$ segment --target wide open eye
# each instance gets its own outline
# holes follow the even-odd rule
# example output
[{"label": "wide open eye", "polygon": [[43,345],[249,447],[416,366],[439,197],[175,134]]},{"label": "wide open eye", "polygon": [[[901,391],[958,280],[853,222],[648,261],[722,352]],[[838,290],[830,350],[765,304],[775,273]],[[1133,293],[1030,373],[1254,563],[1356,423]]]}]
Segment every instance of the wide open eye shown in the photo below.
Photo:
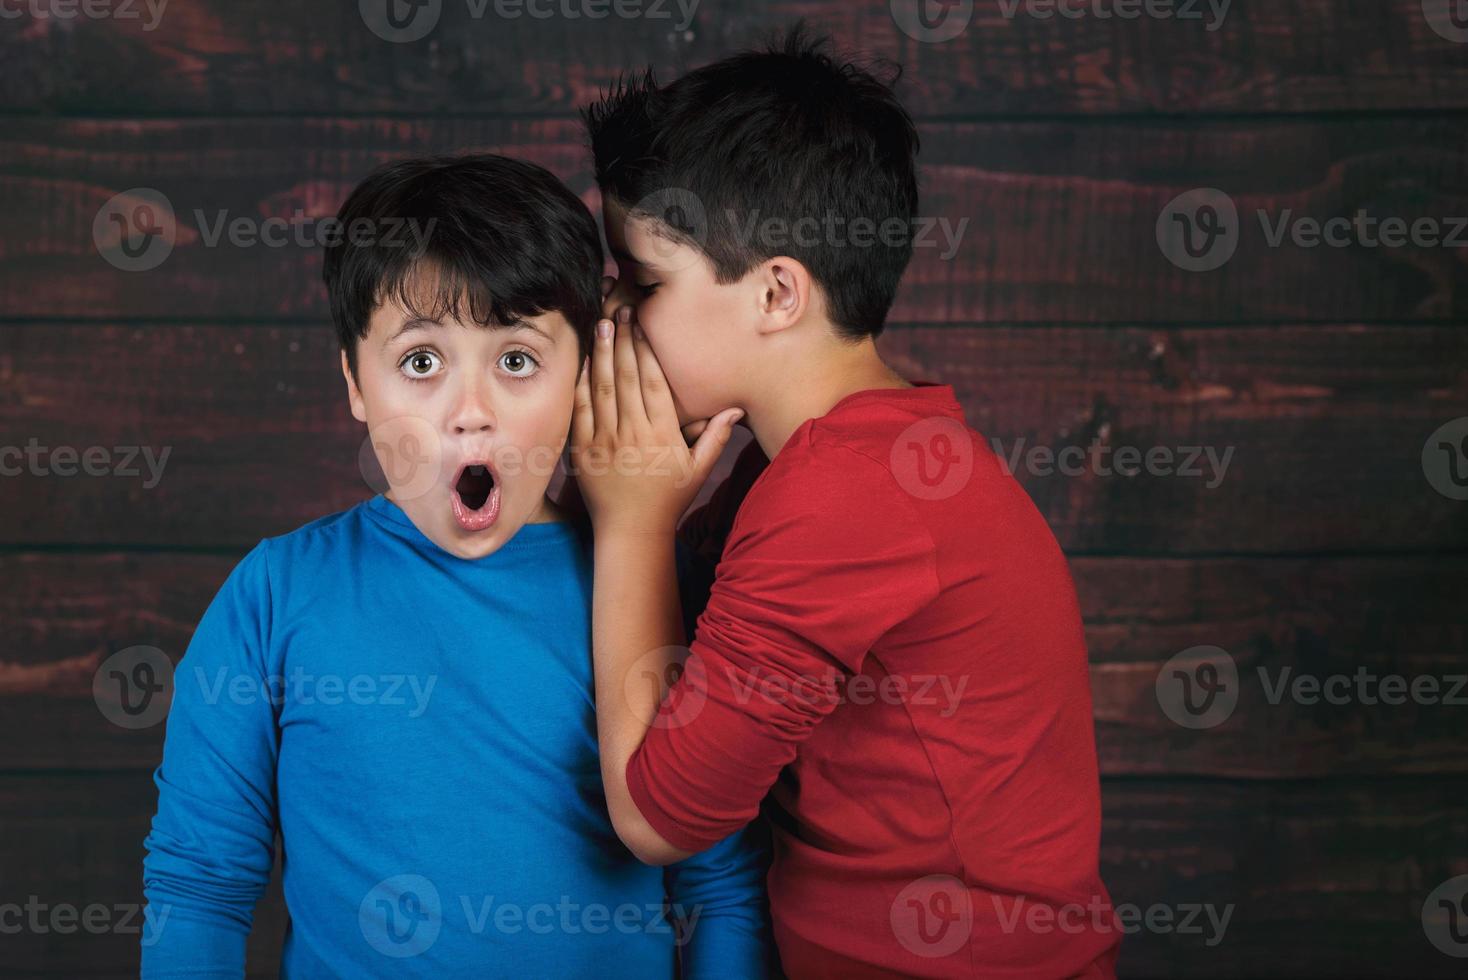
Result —
[{"label": "wide open eye", "polygon": [[528,352],[521,350],[512,350],[501,355],[499,362],[502,369],[512,376],[518,378],[527,378],[533,375],[540,365]]},{"label": "wide open eye", "polygon": [[406,355],[400,363],[400,371],[411,380],[423,380],[435,376],[443,368],[443,362],[437,354],[427,349],[417,349]]}]

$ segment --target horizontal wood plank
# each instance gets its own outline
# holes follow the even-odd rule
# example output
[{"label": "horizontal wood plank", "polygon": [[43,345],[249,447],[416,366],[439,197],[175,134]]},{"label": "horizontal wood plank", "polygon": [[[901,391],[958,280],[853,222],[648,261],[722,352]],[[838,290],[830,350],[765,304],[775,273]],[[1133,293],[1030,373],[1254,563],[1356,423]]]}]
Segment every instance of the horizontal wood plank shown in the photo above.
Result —
[{"label": "horizontal wood plank", "polygon": [[[1454,328],[1339,326],[1260,329],[906,328],[889,330],[881,346],[904,374],[952,383],[970,420],[1031,493],[1064,545],[1072,551],[1164,555],[1452,549],[1468,544],[1468,510],[1429,485],[1420,459],[1428,436],[1468,406],[1468,335]],[[0,443],[9,475],[0,484],[6,515],[1,544],[244,548],[372,494],[359,462],[367,432],[348,413],[331,330],[313,327],[57,324],[0,326]],[[90,477],[81,467],[88,452],[96,465]]]},{"label": "horizontal wood plank", "polygon": [[[1468,246],[1468,220],[1468,117],[1371,118],[1269,122],[931,123],[924,126],[923,185],[915,254],[892,314],[893,322],[1149,323],[1452,322],[1468,317]],[[319,276],[323,228],[355,183],[385,160],[426,153],[493,150],[532,159],[555,171],[593,207],[597,201],[581,127],[571,120],[438,119],[434,120],[12,121],[0,137],[0,204],[10,218],[0,229],[0,318],[320,319],[327,311]],[[736,215],[739,226],[778,249],[794,234],[827,237],[839,247],[867,247],[850,214],[828,228],[783,230],[766,214]],[[135,265],[122,254],[120,220],[134,246],[157,240]],[[1210,271],[1191,271],[1180,233],[1197,253],[1222,265]],[[1185,197],[1200,188],[1217,188],[1228,201]],[[1305,222],[1333,222],[1327,244]]]},{"label": "horizontal wood plank", "polygon": [[[1457,962],[1434,949],[1424,936],[1419,910],[1434,886],[1468,869],[1468,784],[1462,778],[1262,785],[1224,781],[1115,780],[1104,785],[1101,872],[1116,907],[1170,910],[1170,925],[1125,934],[1120,969],[1122,976],[1229,978],[1260,973],[1297,977],[1456,977]],[[108,906],[107,930],[66,934],[28,927],[8,937],[2,975],[77,975],[86,970],[114,971],[138,960],[138,935],[125,931],[128,909],[142,904],[142,845],[157,799],[147,773],[0,774],[0,867],[5,868],[5,902],[44,904],[44,923],[56,907]],[[274,975],[285,918],[278,868],[271,888],[259,906],[249,948],[251,975]],[[1217,919],[1191,911],[1211,907]]]},{"label": "horizontal wood plank", "polygon": [[[0,976],[138,976],[144,903],[142,862],[144,845],[157,804],[157,790],[147,772],[79,772],[67,774],[4,774],[0,779],[0,866],[4,871],[4,894],[0,902],[23,906],[6,924],[22,924],[20,931],[6,936],[6,954]],[[248,977],[274,977],[279,975],[279,953],[288,922],[277,858],[270,885],[257,906],[247,950]],[[85,913],[103,925],[99,932],[83,928]],[[53,923],[66,923],[68,914],[76,921],[72,932],[61,932]],[[90,906],[100,906],[106,911],[83,912]]]},{"label": "horizontal wood plank", "polygon": [[1196,924],[1192,933],[1143,930],[1124,937],[1119,971],[1122,976],[1235,978],[1244,976],[1317,977],[1452,976],[1462,963],[1434,949],[1424,934],[1420,913],[1429,892],[1447,879],[1468,872],[1468,825],[1463,778],[1379,781],[1350,777],[1340,781],[1265,786],[1225,781],[1147,780],[1103,783],[1102,873],[1114,901],[1143,909],[1158,904],[1176,909],[1211,905],[1219,915],[1233,904],[1232,919],[1215,946],[1206,945],[1217,930]]},{"label": "horizontal wood plank", "polygon": [[18,17],[0,37],[0,83],[8,95],[4,111],[132,115],[439,113],[572,114],[626,70],[652,64],[666,79],[750,45],[760,36],[802,17],[850,50],[900,61],[907,69],[901,92],[919,116],[1148,113],[1232,113],[1461,108],[1468,103],[1468,67],[1458,46],[1433,29],[1419,0],[1300,0],[1287,4],[1245,0],[1155,5],[1182,16],[1141,16],[1142,5],[984,1],[951,7],[962,32],[941,43],[925,42],[901,29],[891,11],[916,9],[906,0],[860,4],[839,0],[786,0],[707,3],[653,0],[600,9],[636,11],[637,16],[597,15],[598,5],[580,0],[520,0],[480,3],[451,0],[424,10],[421,40],[390,44],[370,29],[357,4],[285,5],[259,0],[198,0],[167,5],[156,19],[142,2],[129,5],[135,16],[37,18],[26,3],[11,6]]},{"label": "horizontal wood plank", "polygon": [[[1468,562],[1460,558],[1381,558],[1365,559],[1168,561],[1080,559],[1073,562],[1092,661],[1092,688],[1102,772],[1111,775],[1195,775],[1273,779],[1376,773],[1466,772],[1468,763],[1461,746],[1461,723],[1468,706],[1468,626],[1460,613]],[[1219,714],[1197,719],[1210,727],[1188,728],[1193,712],[1179,712],[1178,668],[1197,673],[1186,652],[1201,647],[1221,649],[1236,673]]]},{"label": "horizontal wood plank", "polygon": [[[1468,408],[1468,350],[1460,329],[1343,326],[1252,329],[1135,329],[903,328],[884,336],[882,351],[904,375],[952,383],[969,420],[1024,485],[1069,550],[1158,554],[1322,552],[1458,548],[1468,539],[1468,516],[1458,502],[1435,492],[1424,477],[1422,453],[1430,433]],[[1125,458],[1158,453],[1134,478],[1116,473],[1123,446],[1135,450]]]},{"label": "horizontal wood plank", "polygon": [[[1195,775],[1273,779],[1376,773],[1468,773],[1459,735],[1468,686],[1459,684],[1458,703],[1375,702],[1385,676],[1438,678],[1439,702],[1447,699],[1456,678],[1468,674],[1461,652],[1468,646],[1460,599],[1468,558],[1384,558],[1363,559],[1149,559],[1077,558],[1072,564],[1085,617],[1101,770],[1111,776]],[[160,760],[164,721],[131,731],[113,724],[93,699],[93,678],[107,656],[135,646],[153,646],[175,662],[183,655],[198,619],[236,559],[225,555],[32,553],[0,555],[0,577],[12,585],[0,598],[0,620],[9,626],[0,657],[0,769],[151,768]],[[1222,647],[1233,659],[1240,679],[1236,709],[1221,725],[1197,730],[1182,727],[1165,712],[1157,691],[1159,671],[1176,655],[1198,646]],[[1354,677],[1363,670],[1371,676],[1346,688],[1348,703],[1295,697],[1297,677]]]},{"label": "horizontal wood plank", "polygon": [[[1011,464],[1071,557],[1086,629],[1104,802],[1101,868],[1115,903],[1177,919],[1202,905],[1230,917],[1221,936],[1205,913],[1191,932],[1144,928],[1123,941],[1122,977],[1448,977],[1463,971],[1423,935],[1422,903],[1437,884],[1468,871],[1468,757],[1463,752],[1468,506],[1435,493],[1422,472],[1424,441],[1468,406],[1468,49],[1435,24],[1452,0],[1232,0],[1219,23],[1216,3],[1182,0],[1198,17],[1116,16],[1120,0],[1058,0],[1077,16],[1042,16],[1052,0],[975,0],[967,28],[941,44],[905,34],[892,11],[964,12],[966,2],[818,0],[642,3],[640,16],[588,17],[595,0],[509,0],[551,16],[498,14],[495,0],[448,0],[423,39],[394,44],[373,33],[357,5],[191,0],[130,16],[38,15],[36,3],[0,0],[0,467],[37,445],[45,471],[0,475],[0,912],[13,905],[108,907],[110,928],[94,934],[25,927],[4,937],[0,976],[136,976],[141,866],[165,724],[124,730],[98,709],[92,681],[109,654],[141,644],[177,662],[209,600],[246,547],[371,494],[359,462],[364,433],[344,406],[320,279],[320,226],[371,167],[403,156],[491,149],[544,163],[598,209],[577,111],[627,70],[652,64],[664,80],[729,53],[802,16],[846,48],[904,64],[898,91],[922,129],[923,235],[881,347],[904,374],[952,383],[972,423]],[[118,269],[112,219],[141,220],[139,189],[166,199],[172,251],[143,272]],[[275,976],[286,919],[278,867],[250,940],[250,976]],[[1207,686],[1187,651],[1224,653],[1223,718],[1204,728],[1177,703]],[[299,218],[307,241],[210,244],[215,221]],[[1115,453],[1131,448],[1196,459],[1197,475],[1117,474]],[[105,475],[61,475],[92,447],[106,455]],[[1390,681],[1431,681],[1429,699],[1383,697]],[[1291,238],[1333,220],[1345,234],[1339,247]],[[1415,243],[1381,244],[1386,219],[1414,227]],[[1056,472],[1053,454],[1081,450],[1082,472]],[[1221,236],[1205,236],[1210,206],[1222,209]]]}]

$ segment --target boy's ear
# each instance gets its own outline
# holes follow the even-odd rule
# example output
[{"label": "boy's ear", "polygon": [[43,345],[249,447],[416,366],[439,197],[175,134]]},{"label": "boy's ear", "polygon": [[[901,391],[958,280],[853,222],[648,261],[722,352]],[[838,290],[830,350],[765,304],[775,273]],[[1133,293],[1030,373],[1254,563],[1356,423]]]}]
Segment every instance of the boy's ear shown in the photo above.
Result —
[{"label": "boy's ear", "polygon": [[367,421],[364,401],[361,394],[356,380],[352,373],[346,352],[344,349],[341,353],[341,368],[347,385],[348,397],[352,413],[355,419],[363,423]]},{"label": "boy's ear", "polygon": [[787,256],[778,256],[763,262],[761,274],[761,310],[763,322],[761,332],[772,332],[785,329],[799,322],[806,314],[811,301],[812,280],[807,268],[800,262]]}]

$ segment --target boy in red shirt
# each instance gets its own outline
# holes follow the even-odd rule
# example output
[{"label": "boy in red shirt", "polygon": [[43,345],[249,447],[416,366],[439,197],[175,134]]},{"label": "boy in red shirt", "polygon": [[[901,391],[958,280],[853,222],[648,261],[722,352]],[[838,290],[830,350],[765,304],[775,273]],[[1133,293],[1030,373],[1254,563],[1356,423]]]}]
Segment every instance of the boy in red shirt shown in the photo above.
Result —
[{"label": "boy in red shirt", "polygon": [[[776,49],[725,59],[660,88],[650,74],[621,87],[586,113],[620,283],[580,384],[573,428],[577,477],[595,528],[594,645],[599,737],[608,806],[618,834],[641,860],[662,865],[708,847],[758,816],[763,802],[775,839],[768,895],[785,971],[802,977],[1111,977],[1118,939],[1097,865],[1100,807],[1086,652],[1074,589],[1063,554],[1033,503],[965,419],[950,387],[904,381],[879,358],[875,345],[914,243],[916,129],[887,85],[795,32]],[[725,492],[695,521],[729,528],[709,602],[688,649],[678,613],[674,529],[742,415],[756,438],[735,472],[750,489],[731,524]],[[690,450],[679,425],[710,419]]]}]

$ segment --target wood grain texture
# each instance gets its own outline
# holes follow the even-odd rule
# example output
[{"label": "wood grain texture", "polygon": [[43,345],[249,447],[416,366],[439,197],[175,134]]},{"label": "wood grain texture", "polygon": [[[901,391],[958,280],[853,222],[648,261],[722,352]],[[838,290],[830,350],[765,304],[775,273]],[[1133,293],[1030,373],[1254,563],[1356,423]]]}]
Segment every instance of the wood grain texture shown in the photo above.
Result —
[{"label": "wood grain texture", "polygon": [[[1072,564],[1086,625],[1101,771],[1110,776],[1192,775],[1269,779],[1400,773],[1468,773],[1458,725],[1468,703],[1468,666],[1462,659],[1468,632],[1461,615],[1461,584],[1468,572],[1468,558],[1382,558],[1334,559],[1075,559]],[[0,657],[0,769],[152,768],[161,758],[163,724],[129,731],[109,723],[92,700],[92,677],[108,655],[136,645],[154,646],[177,662],[206,606],[237,558],[228,555],[18,553],[0,556],[0,577],[17,584],[0,597],[0,619],[9,629]],[[1160,668],[1177,653],[1202,645],[1221,647],[1235,659],[1242,682],[1235,714],[1217,728],[1193,731],[1176,726],[1159,707],[1156,685]],[[1353,694],[1347,704],[1311,703],[1272,693],[1300,677],[1353,676],[1364,668],[1374,678],[1436,676],[1442,696],[1460,676],[1459,704],[1367,703]],[[191,683],[186,668],[174,676],[177,683]],[[1379,692],[1379,680],[1368,680],[1367,693]]]},{"label": "wood grain texture", "polygon": [[[929,230],[904,282],[881,350],[905,374],[952,383],[971,423],[1004,454],[1070,554],[1087,637],[1105,809],[1101,869],[1117,904],[1232,909],[1224,938],[1147,929],[1124,940],[1123,977],[1448,977],[1463,969],[1428,943],[1419,916],[1428,892],[1468,868],[1468,757],[1461,751],[1463,705],[1323,701],[1271,695],[1298,677],[1438,677],[1443,694],[1468,670],[1468,505],[1439,496],[1423,478],[1423,442],[1442,423],[1468,414],[1468,247],[1270,244],[1279,221],[1400,218],[1468,239],[1468,49],[1432,29],[1422,0],[1234,0],[1215,31],[1203,20],[1100,17],[1090,0],[1078,18],[1025,14],[1022,0],[975,0],[967,29],[938,45],[902,33],[886,0],[708,0],[638,17],[472,14],[482,0],[443,0],[441,18],[423,40],[390,44],[369,31],[355,3],[171,2],[151,30],[144,2],[137,18],[35,17],[28,1],[0,0],[0,464],[31,445],[105,450],[111,476],[24,473],[0,478],[0,909],[11,902],[136,904],[164,725],[130,732],[107,721],[91,696],[102,659],[126,646],[153,645],[177,662],[209,600],[247,547],[372,493],[359,464],[364,434],[346,410],[320,281],[320,244],[209,245],[211,222],[301,217],[313,232],[372,167],[405,156],[487,149],[545,164],[597,210],[578,111],[625,70],[652,64],[665,80],[804,16],[850,48],[906,65],[898,93],[920,123],[923,217],[948,223]],[[0,977],[136,977],[137,934],[24,930],[0,941]],[[1224,649],[1238,668],[1237,708],[1216,728],[1184,729],[1160,708],[1157,683],[1174,655],[1202,645]],[[1213,272],[1180,269],[1157,242],[1169,201],[1202,187],[1223,191],[1240,216],[1222,240],[1235,253]],[[163,193],[174,211],[175,248],[150,272],[123,272],[107,262],[110,198],[142,187]],[[1053,472],[1043,453],[1089,448],[1232,452],[1220,482],[1203,458],[1198,477]],[[286,919],[277,872],[250,939],[250,976],[275,976]],[[116,473],[132,446],[169,454],[154,486],[145,458]]]},{"label": "wood grain texture", "polygon": [[[1294,977],[1455,977],[1457,964],[1428,945],[1420,920],[1421,905],[1435,885],[1468,869],[1460,849],[1468,828],[1468,784],[1460,777],[1366,782],[1351,780],[1270,785],[1224,781],[1113,780],[1105,784],[1101,873],[1116,907],[1170,910],[1170,926],[1139,930],[1123,936],[1121,971],[1126,976],[1231,978],[1258,973]],[[6,902],[34,900],[47,908],[101,904],[109,908],[108,923],[119,927],[143,899],[139,862],[157,794],[146,773],[0,774],[0,866],[6,870]],[[68,934],[28,928],[8,937],[1,976],[81,975],[136,972],[138,936],[118,929]],[[258,907],[248,952],[251,975],[273,976],[285,921],[278,866],[272,886]],[[1219,932],[1202,912],[1183,930],[1191,909],[1209,906],[1226,926]]]},{"label": "wood grain texture", "polygon": [[1301,0],[1288,4],[1235,0],[1221,21],[1206,3],[1166,5],[1190,14],[1165,18],[1105,16],[1125,4],[1062,3],[1083,17],[1043,16],[1047,6],[977,0],[962,34],[942,43],[922,43],[900,30],[887,4],[823,0],[704,2],[649,0],[622,7],[642,15],[595,18],[596,4],[548,0],[477,3],[445,0],[432,33],[412,43],[387,43],[369,30],[355,3],[290,5],[257,0],[199,0],[169,5],[156,23],[140,2],[137,18],[17,18],[0,37],[0,85],[7,94],[5,112],[147,115],[338,114],[399,113],[413,117],[449,113],[570,114],[628,69],[652,64],[666,79],[740,49],[802,16],[829,33],[845,48],[904,64],[903,97],[918,116],[1155,113],[1239,113],[1458,108],[1468,105],[1468,65],[1459,48],[1432,30],[1418,0]]},{"label": "wood grain texture", "polygon": [[[1426,241],[1468,241],[1468,116],[1371,118],[1209,122],[1160,121],[932,123],[925,125],[918,246],[891,317],[894,323],[1107,323],[1452,322],[1468,316],[1468,247],[1426,246]],[[451,119],[421,120],[12,121],[0,137],[0,205],[11,218],[0,229],[0,254],[9,272],[0,282],[0,318],[257,319],[326,317],[318,232],[357,181],[386,160],[427,153],[491,150],[529,158],[552,169],[590,204],[598,202],[581,127],[570,120]],[[1237,249],[1213,272],[1188,271],[1171,262],[1159,244],[1158,223],[1173,228],[1169,202],[1200,187],[1227,193],[1238,215],[1216,247]],[[1369,221],[1423,222],[1422,246],[1370,247],[1380,229],[1334,236],[1344,246],[1298,246],[1291,232],[1301,219],[1348,221],[1361,214]],[[148,271],[121,271],[101,256],[120,239],[110,215],[175,230],[173,250]],[[277,246],[220,234],[221,222],[293,221],[299,213],[303,233],[281,224],[270,233]],[[163,194],[175,217],[138,218],[139,187]],[[789,242],[762,214],[736,217],[776,246]],[[845,224],[823,234],[844,247],[858,247]]]},{"label": "wood grain texture", "polygon": [[[157,803],[157,792],[148,772],[109,772],[5,774],[0,779],[0,867],[4,872],[5,893],[0,903],[20,905],[24,910],[7,918],[7,926],[22,921],[21,931],[6,936],[6,956],[0,966],[0,976],[138,976],[144,905],[142,863],[144,844]],[[248,977],[276,977],[279,973],[279,952],[288,921],[277,859],[270,884],[255,911],[254,924],[247,947]],[[100,930],[81,929],[83,910],[99,904],[107,910],[88,913],[103,925]],[[67,908],[73,908],[76,927],[70,934],[55,928],[54,921],[66,922]]]},{"label": "wood grain texture", "polygon": [[[1422,476],[1422,448],[1429,434],[1468,405],[1468,352],[1459,329],[1343,326],[1143,329],[910,328],[890,331],[881,345],[889,360],[910,377],[930,377],[953,385],[970,424],[984,434],[1032,495],[1064,546],[1072,550],[1160,554],[1460,548],[1468,531],[1464,509],[1429,488]],[[1123,447],[1172,452],[1135,478],[1117,475],[1105,465]],[[1097,446],[1097,453],[1069,476],[1035,450],[1064,451]],[[1183,445],[1205,450],[1195,468],[1184,467]]]},{"label": "wood grain texture", "polygon": [[1120,975],[1144,977],[1377,977],[1458,975],[1462,965],[1429,946],[1419,917],[1426,894],[1442,882],[1468,870],[1463,844],[1468,830],[1463,779],[1348,779],[1267,786],[1247,782],[1175,780],[1103,782],[1102,874],[1116,904],[1190,906],[1235,907],[1221,943],[1207,947],[1208,929],[1194,935],[1142,931],[1123,938]]},{"label": "wood grain texture", "polygon": [[[1433,490],[1422,473],[1421,452],[1428,435],[1468,406],[1468,337],[1453,327],[1114,328],[894,328],[881,341],[885,355],[905,374],[952,383],[970,421],[1023,482],[1065,546],[1073,551],[1165,555],[1462,548],[1468,541],[1468,510]],[[0,481],[0,503],[8,515],[0,544],[244,548],[371,494],[359,462],[367,432],[349,416],[331,330],[311,326],[193,325],[114,326],[58,323],[0,326],[0,447],[13,447],[0,463],[23,472]],[[106,476],[58,475],[56,448],[83,453],[98,446],[111,462]],[[1128,477],[1115,471],[1125,447],[1160,454],[1152,470]],[[1042,453],[1070,451],[1065,473]],[[137,447],[130,475],[120,474],[128,447]],[[16,455],[34,442],[39,466]]]}]

